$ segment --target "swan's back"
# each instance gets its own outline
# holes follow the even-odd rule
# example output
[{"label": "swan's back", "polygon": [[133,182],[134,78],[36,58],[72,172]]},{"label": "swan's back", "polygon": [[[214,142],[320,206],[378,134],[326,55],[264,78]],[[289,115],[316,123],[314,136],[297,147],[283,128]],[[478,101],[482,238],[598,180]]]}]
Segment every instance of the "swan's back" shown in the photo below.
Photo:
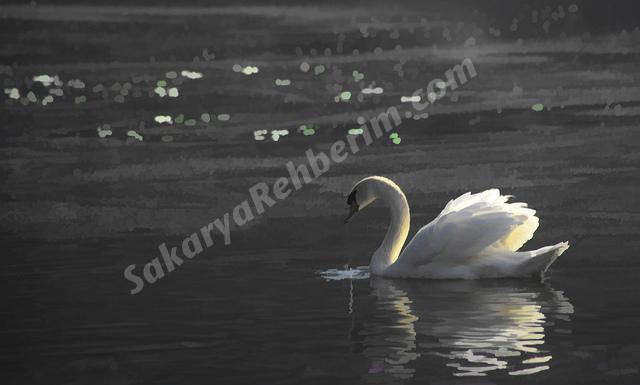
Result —
[{"label": "swan's back", "polygon": [[446,217],[445,221],[463,221],[470,215],[477,220],[487,219],[494,225],[501,229],[507,228],[511,229],[505,236],[500,238],[492,247],[499,250],[517,251],[528,241],[532,238],[539,225],[539,218],[535,215],[536,211],[528,207],[527,203],[519,202],[507,202],[513,196],[507,195],[501,195],[499,189],[491,189],[476,194],[466,193],[457,198],[450,201],[439,215],[438,218]]},{"label": "swan's back", "polygon": [[[491,189],[476,194],[466,193],[455,199],[451,200],[434,220],[419,230],[403,251],[396,263],[388,268],[384,275],[403,276],[415,276],[425,278],[474,278],[531,275],[536,273],[536,269],[544,271],[568,246],[556,253],[560,248],[559,244],[551,247],[556,249],[546,250],[550,256],[539,259],[537,264],[529,260],[540,256],[535,252],[517,252],[526,242],[532,238],[539,224],[535,211],[522,202],[508,203],[510,196],[501,195],[499,190]],[[557,254],[552,259],[551,254]],[[528,270],[522,267],[529,266]]]}]

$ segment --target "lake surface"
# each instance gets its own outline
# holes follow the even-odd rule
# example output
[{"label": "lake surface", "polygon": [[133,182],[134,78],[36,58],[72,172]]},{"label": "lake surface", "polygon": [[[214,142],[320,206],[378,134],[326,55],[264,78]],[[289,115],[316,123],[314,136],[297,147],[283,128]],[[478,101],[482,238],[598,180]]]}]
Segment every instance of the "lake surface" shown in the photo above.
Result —
[{"label": "lake surface", "polygon": [[[141,2],[136,6],[0,6],[2,107],[0,141],[2,282],[0,357],[5,383],[20,384],[380,383],[487,384],[526,381],[538,383],[638,383],[640,376],[640,261],[640,170],[640,35],[631,4],[616,2],[606,8],[597,2],[488,5],[435,3],[302,5],[209,7],[198,3],[180,8]],[[376,204],[344,225],[345,197],[356,180],[374,174],[387,176],[403,187],[412,209],[412,234],[438,214],[448,200],[462,193],[496,187],[537,209],[542,224],[525,250],[568,240],[572,245],[541,280],[434,281],[388,280],[369,276],[365,267],[385,233],[389,218],[386,209]],[[232,228],[229,246],[218,233],[212,246],[136,294],[122,273],[129,264],[141,267],[160,255],[158,245],[179,246],[183,239],[249,198],[249,187],[288,175],[286,163],[304,164],[306,150],[327,151],[336,140],[358,135],[360,125],[393,105],[401,112],[402,124],[245,224]],[[422,112],[403,100],[468,57],[478,74]]]}]

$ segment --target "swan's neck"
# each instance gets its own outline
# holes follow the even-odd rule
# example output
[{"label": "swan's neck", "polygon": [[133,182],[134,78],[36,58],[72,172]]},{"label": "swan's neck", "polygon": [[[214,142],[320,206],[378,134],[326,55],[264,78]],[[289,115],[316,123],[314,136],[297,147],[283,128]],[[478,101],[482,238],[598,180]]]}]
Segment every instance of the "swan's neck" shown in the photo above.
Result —
[{"label": "swan's neck", "polygon": [[410,226],[410,214],[408,202],[404,194],[396,184],[382,183],[376,187],[376,196],[390,207],[391,215],[391,222],[382,243],[373,256],[370,265],[370,272],[377,275],[382,275],[383,271],[389,266],[394,263],[400,254],[403,245],[408,235]]}]

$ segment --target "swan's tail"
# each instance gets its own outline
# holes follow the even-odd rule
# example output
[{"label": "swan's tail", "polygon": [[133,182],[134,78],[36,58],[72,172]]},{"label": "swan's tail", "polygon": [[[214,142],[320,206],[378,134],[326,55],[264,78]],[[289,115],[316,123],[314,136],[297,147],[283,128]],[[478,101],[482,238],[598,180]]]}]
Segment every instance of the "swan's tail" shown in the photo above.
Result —
[{"label": "swan's tail", "polygon": [[531,276],[539,274],[542,276],[552,263],[563,253],[569,248],[569,242],[562,242],[555,245],[545,247],[535,250],[526,252],[531,256],[519,265],[516,270],[516,275],[521,276]]}]

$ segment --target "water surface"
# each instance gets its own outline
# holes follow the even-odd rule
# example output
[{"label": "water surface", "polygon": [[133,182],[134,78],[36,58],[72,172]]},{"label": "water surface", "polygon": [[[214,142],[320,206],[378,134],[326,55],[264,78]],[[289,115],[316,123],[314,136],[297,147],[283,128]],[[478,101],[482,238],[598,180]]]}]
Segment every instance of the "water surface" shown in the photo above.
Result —
[{"label": "water surface", "polygon": [[[334,383],[508,383],[525,380],[539,383],[637,383],[640,373],[638,235],[640,231],[639,168],[639,32],[629,6],[617,1],[605,12],[599,2],[519,3],[510,6],[431,4],[342,3],[336,6],[172,7],[168,4],[113,6],[3,6],[1,81],[3,85],[0,148],[3,301],[0,357],[8,384]],[[448,200],[461,193],[496,187],[537,209],[542,224],[527,250],[566,240],[572,245],[542,281],[424,282],[371,278],[364,267],[385,233],[389,213],[375,205],[344,226],[345,195],[357,179],[373,174],[388,176],[404,188],[412,209],[412,233],[438,214]],[[248,198],[249,187],[287,175],[286,162],[303,163],[305,150],[326,151],[335,140],[356,134],[361,122],[394,105],[404,118],[393,134],[382,138],[233,232],[228,247],[217,236],[215,245],[134,296],[122,273],[129,264],[140,266],[159,256],[158,245],[179,246],[184,238]],[[401,100],[465,58],[472,58],[479,75],[432,106],[425,116]]]}]

